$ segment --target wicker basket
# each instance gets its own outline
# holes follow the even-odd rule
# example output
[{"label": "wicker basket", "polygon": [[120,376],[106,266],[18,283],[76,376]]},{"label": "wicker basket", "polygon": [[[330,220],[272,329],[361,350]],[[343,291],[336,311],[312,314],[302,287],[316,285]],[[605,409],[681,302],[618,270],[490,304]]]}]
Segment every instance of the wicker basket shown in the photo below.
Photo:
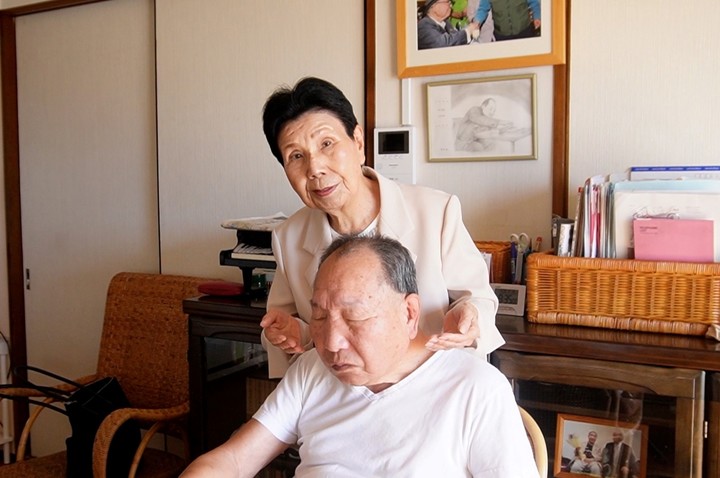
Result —
[{"label": "wicker basket", "polygon": [[720,264],[714,263],[705,264],[605,259],[568,258],[545,254],[531,254],[527,260],[527,317],[530,322],[587,326],[626,330],[670,333],[688,335],[705,335],[711,327],[716,331],[720,325]]},{"label": "wicker basket", "polygon": [[477,248],[481,251],[492,255],[490,275],[490,282],[495,283],[511,283],[510,258],[510,251],[511,249],[510,242],[494,241],[475,241]]}]

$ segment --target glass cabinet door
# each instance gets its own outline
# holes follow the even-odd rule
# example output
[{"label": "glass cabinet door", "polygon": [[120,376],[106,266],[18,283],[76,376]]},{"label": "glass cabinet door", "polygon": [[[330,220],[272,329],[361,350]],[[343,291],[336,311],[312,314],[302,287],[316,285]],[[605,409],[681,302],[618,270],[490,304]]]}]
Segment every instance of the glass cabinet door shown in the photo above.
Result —
[{"label": "glass cabinet door", "polygon": [[[265,399],[257,397],[259,385],[264,382],[270,384],[269,391],[275,385],[267,380],[267,355],[260,344],[213,337],[202,338],[204,344],[203,383],[203,401],[201,405],[205,412],[205,451],[220,445],[243,423],[258,409],[257,401]],[[262,376],[266,379],[261,382]]]},{"label": "glass cabinet door", "polygon": [[495,351],[491,360],[512,382],[518,404],[525,408],[539,424],[546,438],[550,460],[549,477],[603,476],[623,477],[623,468],[629,478],[701,478],[702,469],[705,375],[704,371],[502,351]]},{"label": "glass cabinet door", "polygon": [[[204,383],[203,388],[206,423],[205,430],[207,449],[211,449],[225,442],[235,430],[253,415],[276,386],[279,380],[268,378],[267,353],[259,343],[215,337],[203,337],[204,358]],[[290,448],[274,460],[255,477],[258,478],[288,478],[294,475],[294,471],[300,459],[294,449]],[[217,334],[223,338],[233,334]]]},{"label": "glass cabinet door", "polygon": [[705,470],[705,476],[710,477],[715,477],[720,476],[720,373],[712,373],[709,380],[710,394],[710,401],[708,411],[707,450],[705,454],[706,459]]}]

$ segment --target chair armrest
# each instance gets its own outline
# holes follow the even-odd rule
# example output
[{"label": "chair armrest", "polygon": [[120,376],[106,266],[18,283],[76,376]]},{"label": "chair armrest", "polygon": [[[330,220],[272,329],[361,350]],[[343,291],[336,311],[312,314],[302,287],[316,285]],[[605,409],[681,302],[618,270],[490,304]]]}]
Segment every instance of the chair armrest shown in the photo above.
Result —
[{"label": "chair armrest", "polygon": [[113,437],[119,428],[127,421],[133,419],[141,422],[145,425],[150,425],[151,432],[147,433],[140,443],[134,458],[130,476],[134,476],[134,472],[150,439],[163,423],[175,421],[186,417],[189,412],[189,400],[179,405],[173,407],[154,409],[124,408],[114,411],[104,419],[96,434],[93,449],[93,470],[94,476],[104,476],[106,472],[109,449]]},{"label": "chair armrest", "polygon": [[[32,398],[38,399],[45,398],[43,401],[47,403],[52,403],[56,401],[54,398],[48,397],[40,391],[35,389],[23,387],[20,385],[16,387],[12,386],[2,388],[1,393],[13,399]],[[44,407],[37,407],[31,414],[25,424],[17,445],[16,458],[17,461],[23,461],[31,430],[39,415],[44,411]],[[91,382],[98,378],[96,374],[81,377],[75,380],[78,383],[83,384]],[[61,390],[65,390],[70,391],[76,388],[69,384],[62,383],[53,386]]]},{"label": "chair armrest", "polygon": [[[11,384],[9,385],[0,387],[0,394],[10,396],[14,398],[22,398],[47,397],[42,391],[19,384]],[[78,383],[83,385],[91,382],[97,379],[98,375],[92,374],[94,375],[87,375],[75,380]],[[60,384],[48,385],[63,391],[72,391],[76,389],[74,386],[66,383],[58,383]]]},{"label": "chair armrest", "polygon": [[26,388],[19,386],[11,386],[9,387],[4,387],[0,389],[0,395],[4,395],[0,398],[7,399],[37,398],[48,397],[40,391],[35,389],[30,388]]}]

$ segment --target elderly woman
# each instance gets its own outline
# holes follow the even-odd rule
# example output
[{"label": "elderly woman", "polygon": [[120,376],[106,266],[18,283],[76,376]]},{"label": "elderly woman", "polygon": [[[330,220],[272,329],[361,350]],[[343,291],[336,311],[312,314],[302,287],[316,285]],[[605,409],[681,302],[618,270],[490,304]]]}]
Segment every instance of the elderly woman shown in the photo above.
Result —
[{"label": "elderly woman", "polygon": [[382,234],[399,240],[411,253],[416,264],[422,309],[421,328],[431,337],[425,346],[432,350],[471,347],[481,354],[489,353],[501,345],[503,340],[495,326],[497,299],[489,284],[487,266],[462,221],[460,204],[457,197],[425,187],[397,184],[365,166],[364,134],[355,117],[352,106],[342,92],[332,84],[318,78],[304,78],[293,88],[278,89],[266,102],[263,112],[263,130],[272,152],[283,167],[291,186],[306,206],[297,211],[273,232],[272,245],[277,267],[268,299],[267,312],[261,322],[263,344],[268,351],[270,378],[283,376],[293,356],[311,347],[307,323],[311,315],[312,286],[322,252],[337,236],[352,234]]}]

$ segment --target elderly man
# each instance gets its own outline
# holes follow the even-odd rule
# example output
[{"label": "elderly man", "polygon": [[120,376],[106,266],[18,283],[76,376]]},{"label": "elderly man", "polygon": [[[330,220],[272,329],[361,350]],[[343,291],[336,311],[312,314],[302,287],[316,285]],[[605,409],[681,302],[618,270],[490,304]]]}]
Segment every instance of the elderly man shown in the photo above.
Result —
[{"label": "elderly man", "polygon": [[622,430],[617,429],[612,432],[612,441],[607,443],[602,452],[602,476],[609,478],[636,478],[638,475],[638,462],[631,446],[624,442],[624,435]]},{"label": "elderly man", "polygon": [[575,460],[572,461],[570,467],[570,471],[574,473],[587,473],[596,475],[600,475],[602,470],[599,459],[603,450],[597,442],[598,433],[594,430],[590,430],[588,434],[587,440],[583,446],[576,450],[577,455]]},{"label": "elderly man", "polygon": [[344,236],[335,240],[323,254],[314,286],[310,332],[316,347],[300,356],[256,414],[224,444],[195,460],[182,476],[186,478],[195,477],[252,476],[291,444],[298,444],[301,461],[295,476],[340,476],[345,477],[400,476],[417,477],[458,476],[537,478],[537,472],[528,440],[508,380],[480,356],[458,349],[433,352],[425,347],[426,338],[418,328],[420,306],[414,264],[408,251],[398,241],[381,236]]},{"label": "elderly man", "polygon": [[458,29],[453,26],[449,19],[452,13],[452,4],[450,0],[427,0],[419,12],[420,18],[417,25],[418,43],[418,49],[425,49],[469,44],[475,38],[479,35],[480,25],[475,22],[470,23],[462,29]]}]

